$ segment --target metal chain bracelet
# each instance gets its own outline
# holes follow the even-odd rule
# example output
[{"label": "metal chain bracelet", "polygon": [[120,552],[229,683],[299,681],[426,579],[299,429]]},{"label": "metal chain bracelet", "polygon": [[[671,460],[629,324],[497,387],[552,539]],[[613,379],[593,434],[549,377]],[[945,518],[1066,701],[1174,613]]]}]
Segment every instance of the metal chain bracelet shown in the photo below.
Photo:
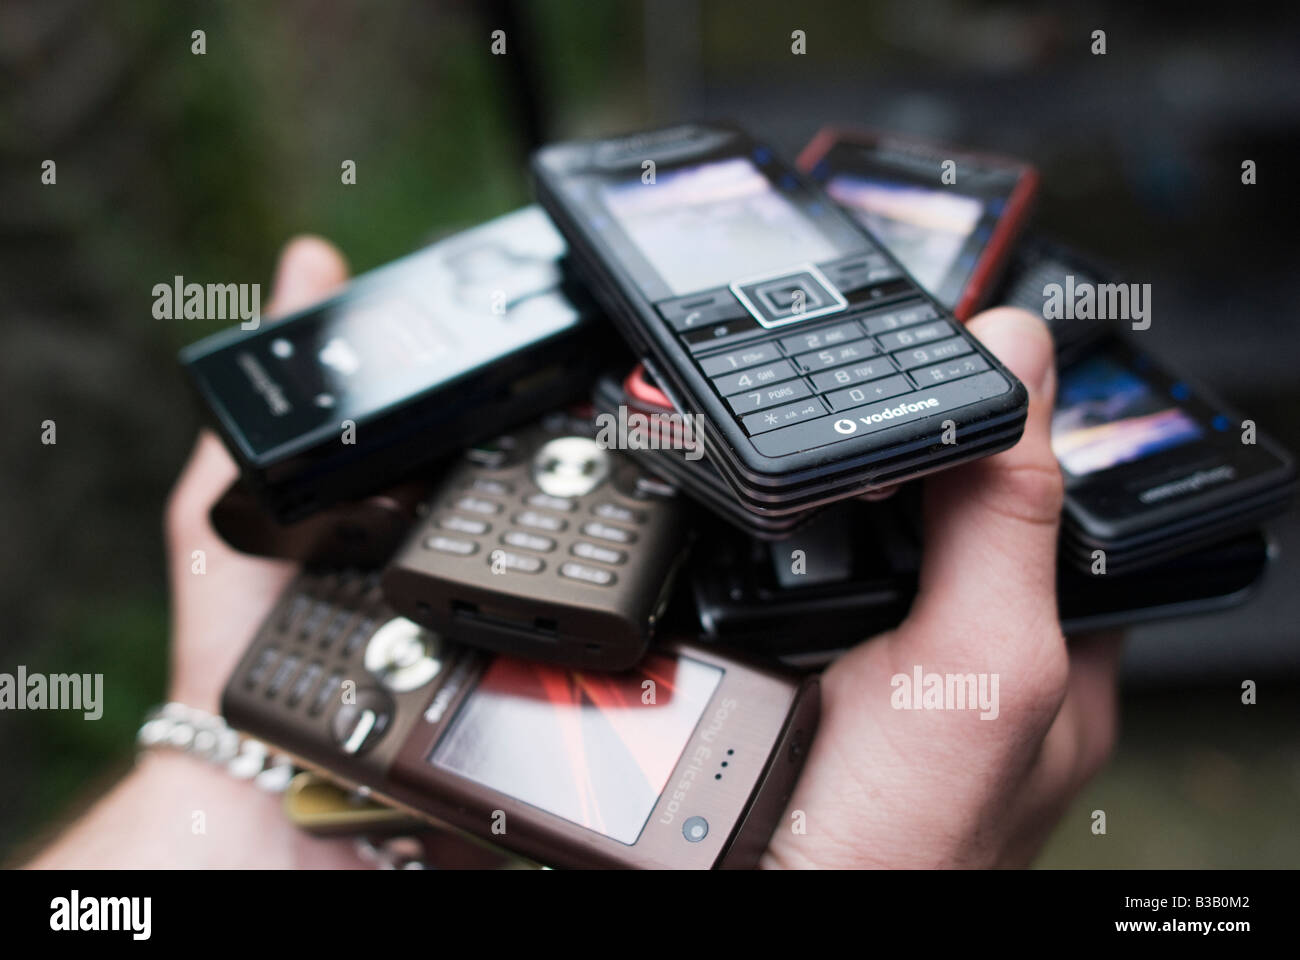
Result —
[{"label": "metal chain bracelet", "polygon": [[164,747],[181,751],[222,767],[235,778],[252,781],[254,785],[269,793],[283,793],[297,771],[292,762],[285,754],[273,753],[263,742],[243,736],[227,725],[224,719],[176,702],[169,702],[153,709],[148,713],[137,734],[137,745],[142,749]]},{"label": "metal chain bracelet", "polygon": [[[160,747],[178,750],[223,768],[236,779],[247,780],[268,793],[282,794],[299,771],[288,756],[273,752],[261,741],[239,734],[221,718],[177,702],[168,702],[149,711],[137,734],[137,746],[142,750]],[[358,857],[380,869],[431,869],[421,858],[422,848],[415,837],[392,837],[376,843],[365,837],[354,838],[354,848]]]}]

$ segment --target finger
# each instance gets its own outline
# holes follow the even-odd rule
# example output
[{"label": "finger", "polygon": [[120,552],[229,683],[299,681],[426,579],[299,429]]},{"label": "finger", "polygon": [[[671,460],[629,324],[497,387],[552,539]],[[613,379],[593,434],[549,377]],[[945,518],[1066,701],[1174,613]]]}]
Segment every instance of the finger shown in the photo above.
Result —
[{"label": "finger", "polygon": [[312,235],[300,235],[289,242],[282,253],[275,274],[272,297],[267,306],[267,313],[272,316],[293,312],[310,305],[331,293],[346,281],[348,274],[347,263],[340,251],[332,244],[322,238]]},{"label": "finger", "polygon": [[173,556],[185,563],[190,549],[210,539],[208,513],[212,505],[238,476],[238,468],[218,438],[209,429],[201,429],[191,455],[170,495],[165,512],[166,535]]},{"label": "finger", "polygon": [[1025,310],[1002,308],[985,312],[971,321],[970,328],[1024,384],[1030,397],[1024,435],[1011,450],[938,474],[926,481],[924,554],[918,593],[904,636],[944,660],[975,643],[987,650],[989,639],[1035,643],[1045,636],[1059,648],[1062,683],[1065,663],[1058,621],[1055,586],[1057,535],[1063,496],[1061,475],[1050,445],[1050,423],[1055,387],[1052,340],[1043,322]]}]

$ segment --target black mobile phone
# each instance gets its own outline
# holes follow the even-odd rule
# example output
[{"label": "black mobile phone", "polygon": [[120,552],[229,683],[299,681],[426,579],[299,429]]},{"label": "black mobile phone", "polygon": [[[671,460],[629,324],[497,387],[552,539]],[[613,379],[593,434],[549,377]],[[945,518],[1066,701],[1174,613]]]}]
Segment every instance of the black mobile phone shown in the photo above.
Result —
[{"label": "black mobile phone", "polygon": [[1111,574],[1136,569],[1255,526],[1286,509],[1295,488],[1295,462],[1288,453],[1207,392],[1161,368],[1152,358],[1117,337],[1105,340],[1061,371],[1052,423],[1052,445],[1067,482],[1062,531],[1062,555],[1084,572]]},{"label": "black mobile phone", "polygon": [[592,673],[475,652],[401,617],[383,602],[373,575],[319,571],[295,579],[256,635],[222,691],[222,711],[229,723],[346,786],[365,788],[371,795],[544,864],[560,867],[704,868],[754,866],[782,817],[818,723],[818,682],[697,644],[674,642],[654,647],[635,669],[618,673]]},{"label": "black mobile phone", "polygon": [[640,469],[630,458],[603,445],[591,419],[560,414],[468,451],[458,467],[449,472],[426,505],[425,516],[393,558],[382,577],[385,596],[397,612],[465,643],[513,655],[591,669],[616,670],[633,666],[645,652],[667,603],[690,544],[689,528],[676,489]]},{"label": "black mobile phone", "polygon": [[[702,533],[689,576],[705,638],[778,658],[792,666],[809,667],[825,664],[842,650],[897,625],[906,617],[915,597],[921,553],[916,490],[900,490],[898,502],[837,504],[783,542],[760,541],[718,524]],[[1077,571],[1065,560],[1058,561],[1057,592],[1062,626],[1067,634],[1119,628],[1150,621],[1219,611],[1243,604],[1264,576],[1273,552],[1263,532],[1251,530],[1134,573],[1097,577]]]},{"label": "black mobile phone", "polygon": [[539,198],[569,241],[575,265],[635,351],[651,360],[677,410],[703,417],[704,445],[710,459],[749,510],[787,515],[1000,451],[1015,443],[1023,428],[1028,396],[1023,386],[854,221],[815,185],[735,127],[713,125],[681,126],[606,140],[552,145],[537,152],[532,163]]},{"label": "black mobile phone", "polygon": [[279,523],[293,522],[339,500],[361,498],[421,472],[452,451],[579,395],[601,355],[600,323],[590,323],[591,306],[563,269],[564,241],[538,207],[529,207],[439,242],[353,280],[340,295],[254,331],[229,330],[183,349],[180,356],[241,470],[244,483]]},{"label": "black mobile phone", "polygon": [[796,163],[900,260],[920,285],[964,322],[989,301],[1012,253],[1015,241],[1028,219],[1040,180],[1033,165],[1007,157],[953,146],[893,132],[823,128],[799,155]]}]

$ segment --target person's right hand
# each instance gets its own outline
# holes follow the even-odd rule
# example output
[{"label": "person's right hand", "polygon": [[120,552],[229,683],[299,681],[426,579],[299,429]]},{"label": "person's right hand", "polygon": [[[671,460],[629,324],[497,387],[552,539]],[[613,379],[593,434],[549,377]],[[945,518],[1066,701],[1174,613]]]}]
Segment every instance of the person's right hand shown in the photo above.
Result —
[{"label": "person's right hand", "polygon": [[[970,322],[971,330],[1024,382],[1031,399],[1022,441],[1004,453],[939,473],[926,481],[924,559],[918,596],[907,620],[897,629],[863,643],[842,657],[823,675],[821,723],[785,820],[775,831],[763,863],[770,867],[977,867],[1028,864],[1070,801],[1108,756],[1116,731],[1116,639],[1065,642],[1058,619],[1056,594],[1057,536],[1063,497],[1062,478],[1049,441],[1055,383],[1052,344],[1043,321],[1022,310],[1003,308],[986,312]],[[904,710],[891,707],[891,679],[901,673],[910,679],[918,666],[924,674],[997,674],[997,718],[981,719],[979,710]],[[806,834],[791,829],[802,819]]]}]

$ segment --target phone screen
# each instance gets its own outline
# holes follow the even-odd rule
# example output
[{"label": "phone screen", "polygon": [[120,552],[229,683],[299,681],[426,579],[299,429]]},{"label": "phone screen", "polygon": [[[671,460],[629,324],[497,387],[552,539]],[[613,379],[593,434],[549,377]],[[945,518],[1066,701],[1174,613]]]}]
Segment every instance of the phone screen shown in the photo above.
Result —
[{"label": "phone screen", "polygon": [[600,193],[605,206],[676,296],[726,284],[738,278],[774,271],[799,263],[824,261],[841,255],[841,250],[746,157],[734,157],[663,172],[652,185],[638,180],[605,186]]},{"label": "phone screen", "polygon": [[1108,353],[1096,352],[1067,367],[1061,374],[1051,431],[1052,448],[1065,472],[1076,477],[1086,476],[1198,440],[1205,435],[1205,428],[1189,413],[1140,374]]},{"label": "phone screen", "polygon": [[495,658],[435,748],[430,763],[627,845],[635,844],[723,676],[723,669],[693,659],[651,653],[633,670],[620,673],[585,673],[507,657]]},{"label": "phone screen", "polygon": [[987,201],[946,188],[942,190],[880,178],[841,173],[833,176],[826,184],[827,192],[842,206],[854,214],[870,233],[877,237],[925,289],[935,293],[943,287],[963,288],[975,266],[982,244],[972,245],[970,240],[987,212]]},{"label": "phone screen", "polygon": [[539,208],[530,207],[453,237],[358,278],[342,295],[283,323],[267,322],[261,331],[198,358],[192,365],[254,456],[263,455],[284,444],[326,431],[337,432],[346,419],[358,424],[515,351],[580,323],[581,313],[562,292],[559,261],[566,249],[562,238]]}]

